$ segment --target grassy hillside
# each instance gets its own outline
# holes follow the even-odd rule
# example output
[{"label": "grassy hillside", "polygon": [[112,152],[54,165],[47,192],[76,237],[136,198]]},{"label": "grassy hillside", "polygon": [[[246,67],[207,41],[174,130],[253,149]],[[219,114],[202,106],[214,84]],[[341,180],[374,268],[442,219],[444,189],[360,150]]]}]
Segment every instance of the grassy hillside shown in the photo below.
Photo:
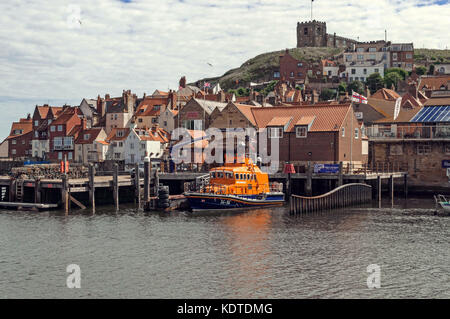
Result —
[{"label": "grassy hillside", "polygon": [[[274,71],[279,70],[279,58],[286,50],[282,50],[259,55],[247,61],[237,68],[230,70],[220,77],[207,78],[199,81],[208,81],[214,83],[220,82],[221,87],[226,90],[239,87],[245,87],[250,82],[257,82],[270,81]],[[299,48],[289,49],[289,53],[295,58],[299,60],[311,62],[317,62],[322,59],[340,55],[344,52],[343,49],[338,48],[316,47],[314,48]],[[450,50],[424,49],[415,49],[415,65],[424,65],[444,63],[450,63]]]},{"label": "grassy hillside", "polygon": [[[247,61],[238,68],[230,70],[220,77],[210,78],[199,80],[202,81],[209,81],[214,83],[219,80],[221,87],[226,90],[240,86],[244,86],[250,82],[255,82],[268,81],[272,79],[273,72],[279,69],[279,58],[286,50],[282,50],[259,55]],[[311,62],[316,62],[324,58],[328,58],[343,53],[343,49],[335,48],[317,47],[319,48],[298,48],[290,49],[289,52],[293,57],[299,60]],[[239,84],[235,83],[239,80]]]},{"label": "grassy hillside", "polygon": [[415,63],[417,65],[427,65],[431,64],[450,63],[450,50],[427,49],[415,49],[415,55],[414,53]]}]

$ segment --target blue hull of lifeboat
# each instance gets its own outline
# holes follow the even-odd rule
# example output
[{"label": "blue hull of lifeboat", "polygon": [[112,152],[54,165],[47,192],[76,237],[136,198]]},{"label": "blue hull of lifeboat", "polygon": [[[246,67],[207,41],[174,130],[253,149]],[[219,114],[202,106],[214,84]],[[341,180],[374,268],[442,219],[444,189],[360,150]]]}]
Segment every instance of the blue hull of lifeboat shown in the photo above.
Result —
[{"label": "blue hull of lifeboat", "polygon": [[195,211],[202,210],[219,210],[238,209],[259,208],[264,207],[279,206],[284,204],[284,194],[280,193],[268,194],[264,197],[257,195],[223,195],[199,193],[185,193],[185,197],[188,199],[191,209]]}]

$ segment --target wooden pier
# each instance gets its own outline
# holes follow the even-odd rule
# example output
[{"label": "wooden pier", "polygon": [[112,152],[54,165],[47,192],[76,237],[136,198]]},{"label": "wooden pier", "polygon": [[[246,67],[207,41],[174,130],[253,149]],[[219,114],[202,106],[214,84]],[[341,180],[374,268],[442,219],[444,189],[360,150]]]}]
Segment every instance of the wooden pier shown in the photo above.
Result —
[{"label": "wooden pier", "polygon": [[306,213],[348,207],[354,205],[359,205],[370,202],[372,199],[372,186],[365,184],[354,183],[341,186],[328,193],[319,196],[311,197],[307,197],[295,195],[291,195],[290,202],[290,213],[297,214]]}]

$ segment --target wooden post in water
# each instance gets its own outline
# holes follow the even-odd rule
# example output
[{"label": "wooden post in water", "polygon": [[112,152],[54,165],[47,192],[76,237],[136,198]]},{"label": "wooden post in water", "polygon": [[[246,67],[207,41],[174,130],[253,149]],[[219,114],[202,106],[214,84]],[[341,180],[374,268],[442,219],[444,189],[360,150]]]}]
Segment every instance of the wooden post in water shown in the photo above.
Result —
[{"label": "wooden post in water", "polygon": [[117,163],[114,164],[113,175],[113,192],[114,204],[117,212],[119,209],[119,192],[118,173],[119,169]]},{"label": "wooden post in water", "polygon": [[378,176],[377,179],[377,193],[378,193],[377,197],[379,205],[379,208],[381,208],[382,192],[382,185],[381,176]]},{"label": "wooden post in water", "polygon": [[13,178],[10,179],[9,188],[9,202],[14,202],[15,200],[15,190],[16,180]]},{"label": "wooden post in water", "polygon": [[150,159],[149,157],[145,157],[144,162],[144,205],[148,205],[150,198]]},{"label": "wooden post in water", "polygon": [[408,197],[408,174],[404,174],[404,196],[406,200]]},{"label": "wooden post in water", "polygon": [[135,203],[138,207],[139,208],[141,207],[140,188],[140,176],[139,165],[140,164],[136,163],[135,168],[135,175],[134,179],[135,189]]},{"label": "wooden post in water", "polygon": [[312,195],[312,169],[311,162],[308,162],[307,167],[307,177],[305,190],[307,195],[310,196]]},{"label": "wooden post in water", "polygon": [[64,212],[65,212],[65,215],[68,215],[69,211],[69,207],[70,203],[69,198],[68,181],[66,173],[63,173],[62,178],[62,183],[61,194]]},{"label": "wooden post in water", "polygon": [[394,179],[393,175],[390,175],[389,182],[389,190],[390,194],[391,204],[393,207],[394,201]]},{"label": "wooden post in water", "polygon": [[343,185],[343,164],[342,160],[339,164],[338,181],[338,187]]},{"label": "wooden post in water", "polygon": [[91,205],[93,215],[94,214],[95,214],[96,209],[95,204],[95,168],[93,164],[91,162],[89,165],[89,202]]},{"label": "wooden post in water", "polygon": [[35,181],[35,203],[40,203],[42,202],[41,187],[41,183],[39,178],[36,178]]}]

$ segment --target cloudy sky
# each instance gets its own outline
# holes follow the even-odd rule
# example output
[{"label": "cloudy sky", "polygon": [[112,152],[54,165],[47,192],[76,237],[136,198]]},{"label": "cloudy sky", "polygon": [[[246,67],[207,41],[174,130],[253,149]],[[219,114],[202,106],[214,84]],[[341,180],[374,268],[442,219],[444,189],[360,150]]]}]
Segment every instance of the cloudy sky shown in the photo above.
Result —
[{"label": "cloudy sky", "polygon": [[[8,135],[11,122],[33,111],[34,105],[48,103],[52,105],[79,104],[83,97],[95,98],[106,93],[119,96],[123,89],[130,89],[139,95],[159,89],[177,88],[179,78],[184,74],[190,82],[206,76],[220,75],[260,53],[296,47],[296,22],[310,19],[310,0],[77,0],[9,0],[0,2],[0,78],[1,82],[0,93],[0,140]],[[314,0],[314,19],[326,21],[328,32],[365,41],[384,38],[384,29],[388,30],[389,41],[414,42],[415,47],[438,48],[443,49],[450,45],[450,5],[448,0]]]}]

